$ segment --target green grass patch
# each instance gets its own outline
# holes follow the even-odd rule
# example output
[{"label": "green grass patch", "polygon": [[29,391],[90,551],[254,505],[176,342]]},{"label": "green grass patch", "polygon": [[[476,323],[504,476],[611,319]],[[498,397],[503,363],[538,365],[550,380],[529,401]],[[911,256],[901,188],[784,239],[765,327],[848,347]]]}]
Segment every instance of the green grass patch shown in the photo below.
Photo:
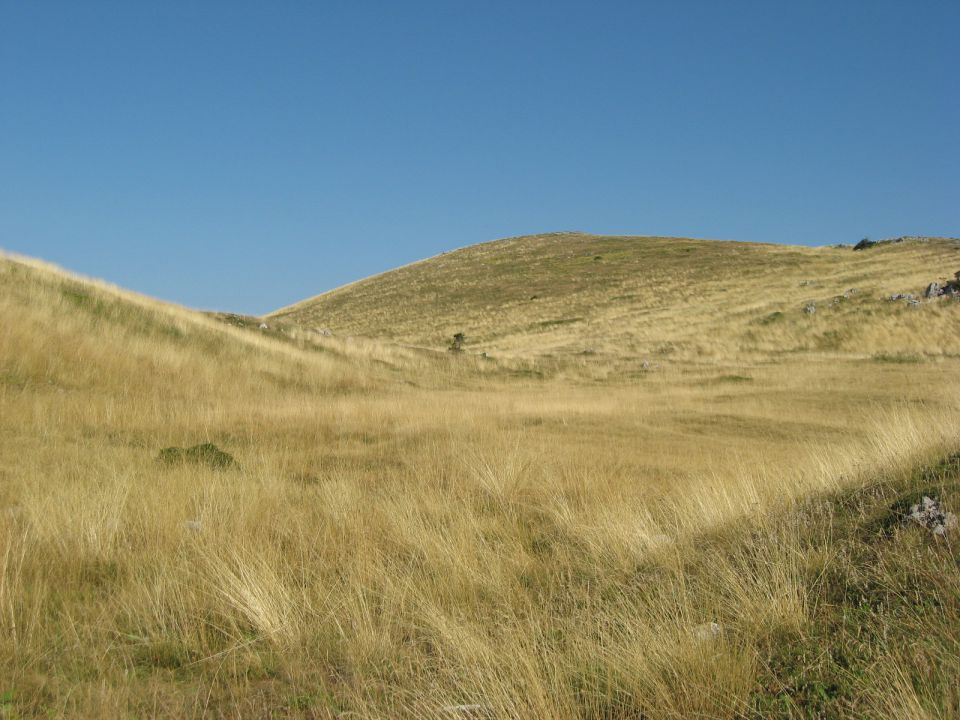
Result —
[{"label": "green grass patch", "polygon": [[572,318],[565,318],[542,321],[537,323],[535,327],[545,328],[565,325],[572,324],[583,321],[586,318],[580,317],[574,317]]},{"label": "green grass patch", "polygon": [[908,364],[920,363],[924,359],[920,356],[915,354],[906,354],[902,353],[896,354],[879,353],[872,356],[872,360],[879,363]]},{"label": "green grass patch", "polygon": [[779,322],[784,319],[784,313],[780,311],[774,311],[756,321],[760,325],[768,325]]},{"label": "green grass patch", "polygon": [[960,668],[960,541],[937,537],[923,528],[903,523],[908,507],[926,495],[936,496],[955,512],[960,506],[960,455],[956,454],[900,483],[883,483],[806,504],[801,510],[808,565],[805,589],[811,613],[807,625],[798,631],[774,632],[759,647],[760,671],[750,705],[755,718],[848,718],[893,716],[898,695],[891,693],[890,682],[901,681],[913,700],[933,717],[955,717],[960,710],[960,691],[956,683]]},{"label": "green grass patch", "polygon": [[814,340],[814,348],[820,351],[829,350],[839,350],[850,337],[850,333],[848,329],[834,329],[828,330],[817,336]]},{"label": "green grass patch", "polygon": [[105,315],[109,306],[90,289],[79,284],[70,282],[64,284],[61,288],[61,296],[67,303],[90,313],[98,317]]},{"label": "green grass patch", "polygon": [[89,288],[74,282],[64,282],[60,288],[61,296],[66,304],[85,313],[95,320],[116,323],[131,331],[141,335],[161,337],[177,340],[185,336],[184,331],[179,327],[160,314],[120,298],[101,295],[93,288]]},{"label": "green grass patch", "polygon": [[15,694],[13,690],[7,690],[0,692],[0,710],[6,711],[12,707],[15,699]]},{"label": "green grass patch", "polygon": [[13,370],[0,370],[0,386],[10,387],[17,390],[22,390],[26,388],[29,383],[29,381],[27,377]]}]

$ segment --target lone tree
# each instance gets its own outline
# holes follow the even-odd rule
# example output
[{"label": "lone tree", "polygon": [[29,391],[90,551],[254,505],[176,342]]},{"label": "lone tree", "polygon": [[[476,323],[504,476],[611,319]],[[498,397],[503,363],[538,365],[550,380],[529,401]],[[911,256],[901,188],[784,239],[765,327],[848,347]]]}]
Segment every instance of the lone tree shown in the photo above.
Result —
[{"label": "lone tree", "polygon": [[463,345],[466,339],[464,333],[460,332],[454,334],[452,341],[450,342],[448,350],[454,353],[458,353],[463,352]]}]

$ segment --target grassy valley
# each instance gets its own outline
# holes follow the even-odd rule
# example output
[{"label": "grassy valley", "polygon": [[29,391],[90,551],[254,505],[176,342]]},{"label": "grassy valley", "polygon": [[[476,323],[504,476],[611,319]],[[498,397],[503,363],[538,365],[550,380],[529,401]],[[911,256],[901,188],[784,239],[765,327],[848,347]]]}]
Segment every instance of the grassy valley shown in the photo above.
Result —
[{"label": "grassy valley", "polygon": [[[955,717],[960,713],[960,530],[937,535],[902,520],[926,494],[954,511],[960,508],[960,301],[888,299],[949,280],[960,267],[960,243],[948,239],[891,243],[862,250],[554,234],[493,242],[455,251],[341,288],[262,318],[206,314],[168,305],[20,257],[0,259],[0,717],[575,718]],[[456,332],[466,333],[464,353],[446,351]],[[233,460],[201,450],[210,443]]]}]

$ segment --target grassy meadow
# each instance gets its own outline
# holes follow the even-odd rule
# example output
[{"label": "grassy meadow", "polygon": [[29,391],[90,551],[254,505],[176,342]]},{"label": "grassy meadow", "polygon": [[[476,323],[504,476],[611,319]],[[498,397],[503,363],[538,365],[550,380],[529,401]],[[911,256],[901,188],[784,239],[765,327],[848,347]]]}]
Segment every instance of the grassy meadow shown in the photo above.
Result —
[{"label": "grassy meadow", "polygon": [[[863,252],[680,240],[552,235],[475,246],[358,283],[275,314],[266,332],[154,301],[20,257],[0,260],[0,718],[666,718],[865,717],[941,718],[960,717],[960,540],[900,525],[901,508],[929,493],[960,510],[960,303],[944,298],[914,306],[885,299],[960,271],[960,243],[894,243]],[[234,456],[237,468],[158,464],[161,448],[211,443]],[[445,352],[450,334],[467,333],[466,353]]]}]

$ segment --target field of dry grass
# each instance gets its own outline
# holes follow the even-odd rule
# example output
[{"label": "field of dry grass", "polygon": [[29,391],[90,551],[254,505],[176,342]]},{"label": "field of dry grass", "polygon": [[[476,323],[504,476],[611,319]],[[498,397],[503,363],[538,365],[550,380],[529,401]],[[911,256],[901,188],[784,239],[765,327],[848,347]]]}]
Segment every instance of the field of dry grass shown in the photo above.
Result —
[{"label": "field of dry grass", "polygon": [[[520,278],[490,288],[515,241],[443,255],[431,280],[419,265],[271,319],[281,331],[246,330],[20,259],[0,259],[0,669],[0,717],[637,718],[834,717],[952,717],[960,713],[960,567],[958,546],[888,522],[891,504],[924,490],[960,504],[960,467],[950,454],[960,449],[960,303],[944,299],[913,307],[880,299],[884,293],[911,291],[960,269],[959,247],[948,242],[883,246],[865,253],[652,239],[638,256],[619,239],[569,238],[568,259],[536,256],[555,236],[521,247],[512,261]],[[234,455],[238,468],[159,464],[160,449],[209,442]],[[569,278],[570,288],[530,286],[530,267]],[[446,337],[466,331],[469,353],[443,353]],[[481,274],[472,253],[502,253]],[[335,329],[333,338],[308,332],[320,324]],[[861,291],[833,304],[851,286]]]}]

